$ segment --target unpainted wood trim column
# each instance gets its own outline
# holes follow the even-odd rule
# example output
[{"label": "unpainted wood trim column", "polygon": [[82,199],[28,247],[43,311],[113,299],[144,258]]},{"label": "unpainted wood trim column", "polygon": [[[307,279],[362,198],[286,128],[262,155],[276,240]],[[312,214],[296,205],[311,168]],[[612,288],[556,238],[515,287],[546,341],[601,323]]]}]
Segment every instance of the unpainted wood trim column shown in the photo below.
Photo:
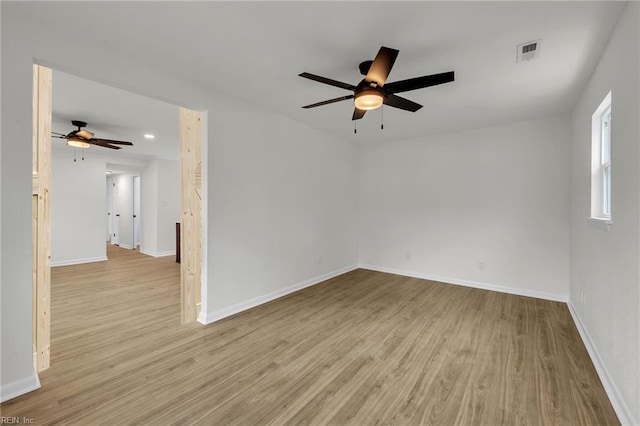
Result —
[{"label": "unpainted wood trim column", "polygon": [[181,239],[180,243],[181,259],[181,323],[194,322],[199,314],[201,293],[201,161],[201,116],[199,112],[184,108],[179,108],[179,122],[181,162]]},{"label": "unpainted wood trim column", "polygon": [[50,263],[50,194],[51,172],[51,132],[52,110],[52,70],[43,66],[33,65],[33,180],[32,184],[33,204],[33,254],[34,300],[33,304],[34,312],[34,345],[37,372],[44,370],[50,367],[50,288],[51,284]]}]

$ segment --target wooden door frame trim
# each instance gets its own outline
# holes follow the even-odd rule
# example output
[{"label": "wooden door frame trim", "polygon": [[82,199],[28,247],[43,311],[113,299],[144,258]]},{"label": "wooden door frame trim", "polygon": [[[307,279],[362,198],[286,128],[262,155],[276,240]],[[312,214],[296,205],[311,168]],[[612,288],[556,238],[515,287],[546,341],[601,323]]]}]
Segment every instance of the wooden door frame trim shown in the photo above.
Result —
[{"label": "wooden door frame trim", "polygon": [[35,369],[38,373],[50,367],[50,308],[51,274],[50,264],[51,258],[51,225],[50,214],[51,152],[52,94],[52,69],[34,63],[33,68],[33,136],[32,187],[33,226],[32,230],[33,252],[33,342]]},{"label": "wooden door frame trim", "polygon": [[200,313],[201,308],[202,274],[202,228],[201,224],[202,200],[202,164],[201,157],[202,131],[201,112],[179,107],[179,122],[181,170],[181,238],[180,242],[181,264],[181,323],[195,322]]}]

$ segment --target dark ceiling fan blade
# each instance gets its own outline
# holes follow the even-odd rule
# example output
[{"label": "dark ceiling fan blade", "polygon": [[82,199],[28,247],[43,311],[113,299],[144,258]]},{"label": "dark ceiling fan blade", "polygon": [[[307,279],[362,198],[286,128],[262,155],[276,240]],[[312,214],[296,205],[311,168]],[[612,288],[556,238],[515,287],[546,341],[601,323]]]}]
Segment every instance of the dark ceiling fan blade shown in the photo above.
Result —
[{"label": "dark ceiling fan blade", "polygon": [[365,79],[368,83],[375,82],[380,87],[384,86],[387,78],[394,64],[399,52],[398,50],[389,48],[382,46],[379,51],[370,67]]},{"label": "dark ceiling fan blade", "polygon": [[87,142],[91,144],[107,148],[118,150],[122,148],[119,146],[113,145],[106,142],[102,142],[105,140],[95,139],[91,139],[87,141]]},{"label": "dark ceiling fan blade", "polygon": [[316,75],[304,72],[298,76],[305,78],[330,85],[348,90],[356,91],[356,86],[346,83]]},{"label": "dark ceiling fan blade", "polygon": [[336,98],[308,105],[301,107],[307,109],[325,105],[341,101],[354,98],[354,95],[347,95],[345,96]]},{"label": "dark ceiling fan blade", "polygon": [[354,108],[353,117],[352,115],[352,120],[358,120],[363,118],[366,112],[366,110],[361,110],[357,108]]},{"label": "dark ceiling fan blade", "polygon": [[385,93],[390,94],[404,92],[429,87],[454,81],[454,71],[419,77],[394,82],[387,84],[384,88]]},{"label": "dark ceiling fan blade", "polygon": [[384,104],[393,107],[408,111],[415,112],[423,106],[419,104],[405,98],[395,95],[387,95],[384,99]]},{"label": "dark ceiling fan blade", "polygon": [[98,139],[94,138],[87,141],[90,142],[97,142],[111,144],[122,145],[133,146],[133,142],[104,139]]}]

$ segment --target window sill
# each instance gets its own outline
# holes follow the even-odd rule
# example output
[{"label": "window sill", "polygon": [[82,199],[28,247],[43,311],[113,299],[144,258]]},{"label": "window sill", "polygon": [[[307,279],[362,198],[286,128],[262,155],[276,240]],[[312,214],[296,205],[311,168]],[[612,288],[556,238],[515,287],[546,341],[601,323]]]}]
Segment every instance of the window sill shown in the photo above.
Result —
[{"label": "window sill", "polygon": [[612,226],[612,221],[611,219],[595,217],[587,217],[588,221],[592,224],[592,226],[598,229],[606,231],[610,231]]}]

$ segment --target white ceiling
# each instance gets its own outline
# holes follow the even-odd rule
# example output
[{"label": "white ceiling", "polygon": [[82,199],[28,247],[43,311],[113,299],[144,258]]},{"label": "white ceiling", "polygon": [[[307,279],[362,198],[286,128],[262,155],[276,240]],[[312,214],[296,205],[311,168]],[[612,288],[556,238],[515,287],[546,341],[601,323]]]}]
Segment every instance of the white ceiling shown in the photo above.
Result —
[{"label": "white ceiling", "polygon": [[[364,142],[412,138],[429,133],[450,132],[569,112],[583,84],[587,80],[626,3],[617,2],[532,2],[55,2],[11,4],[11,11],[54,31],[64,31],[59,22],[73,22],[73,32],[105,49],[119,51],[125,63],[127,57],[143,58],[148,64],[203,86],[244,100],[342,138]],[[304,111],[300,106],[350,93],[296,76],[304,71],[355,84],[361,79],[357,66],[361,61],[373,58],[381,45],[401,50],[388,82],[452,70],[457,74],[454,83],[406,93],[402,95],[425,106],[415,114],[384,107],[385,131],[380,131],[380,111],[372,111],[358,123],[358,135],[353,137],[352,102],[348,101]],[[78,118],[90,122],[89,130],[106,138],[117,124],[133,132],[162,129],[162,121],[135,124],[130,117],[141,116],[145,106],[122,101],[104,91],[94,92],[81,103],[71,95],[65,103],[57,99],[57,114],[65,119]],[[516,65],[516,44],[543,38],[539,59]]]},{"label": "white ceiling", "polygon": [[[65,134],[76,129],[71,123],[72,119],[87,122],[86,129],[94,133],[96,138],[130,141],[135,145],[116,150],[92,146],[90,149],[110,155],[142,158],[155,157],[175,160],[179,158],[178,135],[178,107],[170,104],[74,76],[69,74],[54,70],[53,74],[52,131]],[[53,138],[53,146],[67,149],[65,140]],[[151,140],[143,137],[147,133],[153,134],[156,138]]]}]

